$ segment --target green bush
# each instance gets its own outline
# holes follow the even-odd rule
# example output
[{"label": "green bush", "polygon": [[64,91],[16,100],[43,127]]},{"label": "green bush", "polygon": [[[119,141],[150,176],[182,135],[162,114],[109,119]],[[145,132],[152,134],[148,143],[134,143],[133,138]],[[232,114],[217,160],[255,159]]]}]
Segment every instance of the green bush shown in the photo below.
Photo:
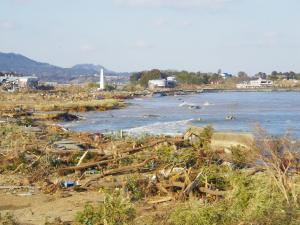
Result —
[{"label": "green bush", "polygon": [[125,187],[126,191],[130,192],[131,196],[131,201],[136,201],[141,200],[144,196],[144,191],[140,182],[137,176],[132,176],[128,178],[127,182]]},{"label": "green bush", "polygon": [[124,199],[119,191],[116,191],[111,194],[107,194],[103,203],[95,207],[91,205],[86,205],[84,211],[78,213],[76,217],[76,221],[84,225],[124,225],[131,224],[134,219],[136,215],[135,210],[131,204],[128,200]]},{"label": "green bush", "polygon": [[162,145],[161,144],[157,150],[156,149],[157,155],[158,157],[161,162],[165,163],[169,163],[173,161],[174,157],[173,150],[171,146]]},{"label": "green bush", "polygon": [[174,225],[209,225],[213,224],[218,225],[230,225],[234,224],[253,225],[293,225],[300,224],[300,209],[295,205],[288,205],[284,197],[273,183],[272,179],[266,174],[258,174],[252,177],[247,176],[235,173],[227,178],[231,183],[232,190],[225,197],[225,199],[211,204],[202,204],[198,201],[190,202],[180,207],[172,213],[167,224]]},{"label": "green bush", "polygon": [[242,147],[239,145],[237,146],[232,146],[230,149],[232,156],[232,161],[238,169],[239,168],[244,168],[246,166],[247,162],[247,158],[246,151],[243,151]]},{"label": "green bush", "polygon": [[199,134],[199,138],[197,142],[193,143],[193,145],[194,147],[204,151],[207,152],[212,148],[210,148],[211,142],[211,141],[213,134],[214,131],[212,126],[208,126],[204,127],[202,132]]}]

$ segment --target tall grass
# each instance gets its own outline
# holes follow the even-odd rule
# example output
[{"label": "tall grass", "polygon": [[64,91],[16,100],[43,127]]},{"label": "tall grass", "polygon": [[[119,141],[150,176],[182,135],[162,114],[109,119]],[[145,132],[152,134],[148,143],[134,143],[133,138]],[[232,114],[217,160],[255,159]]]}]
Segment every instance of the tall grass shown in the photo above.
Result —
[{"label": "tall grass", "polygon": [[[300,189],[299,160],[299,146],[295,145],[295,142],[287,138],[272,138],[264,135],[258,139],[257,144],[253,146],[251,159],[246,160],[251,162],[254,169],[250,174],[239,168],[228,171],[221,170],[214,173],[215,179],[219,177],[225,184],[226,194],[223,199],[210,201],[206,198],[201,201],[197,200],[192,200],[177,208],[170,216],[168,223],[170,225],[209,225],[213,224],[218,225],[230,225],[234,224],[245,225],[293,225],[300,224],[300,210],[299,205]],[[209,165],[206,171],[213,171],[214,165]]]}]

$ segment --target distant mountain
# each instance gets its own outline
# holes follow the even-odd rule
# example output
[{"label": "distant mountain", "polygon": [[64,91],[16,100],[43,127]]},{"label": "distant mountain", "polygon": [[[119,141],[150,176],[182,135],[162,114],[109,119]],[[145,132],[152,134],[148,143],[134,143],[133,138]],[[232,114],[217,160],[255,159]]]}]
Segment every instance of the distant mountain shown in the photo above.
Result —
[{"label": "distant mountain", "polygon": [[104,68],[104,67],[100,65],[88,64],[78,64],[74,66],[70,69],[80,70],[91,71],[100,71],[102,69],[106,70],[106,68]]},{"label": "distant mountain", "polygon": [[124,75],[129,75],[126,73],[118,73],[108,70],[101,65],[85,64],[79,64],[74,66],[70,68],[64,68],[45,63],[38,62],[28,58],[22,55],[13,53],[0,53],[0,71],[5,72],[14,72],[19,74],[28,75],[35,75],[44,81],[54,81],[63,83],[68,82],[82,76],[82,77],[86,77],[93,76],[99,72],[102,67],[106,74],[111,76]]},{"label": "distant mountain", "polygon": [[95,74],[99,73],[102,68],[106,74],[111,75],[117,75],[119,74],[115,72],[107,69],[101,65],[89,64],[78,64],[74,66],[71,69],[78,72],[80,71],[82,72],[81,75],[85,75],[90,74],[88,75]]}]

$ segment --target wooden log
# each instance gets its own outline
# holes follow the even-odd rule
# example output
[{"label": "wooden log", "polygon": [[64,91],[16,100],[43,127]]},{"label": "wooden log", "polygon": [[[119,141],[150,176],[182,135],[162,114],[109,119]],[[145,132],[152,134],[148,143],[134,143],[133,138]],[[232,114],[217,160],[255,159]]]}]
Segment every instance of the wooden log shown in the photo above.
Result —
[{"label": "wooden log", "polygon": [[194,189],[195,188],[199,185],[200,181],[200,179],[199,179],[202,174],[202,170],[196,177],[193,182],[190,183],[183,192],[183,194],[182,192],[183,196],[188,196]]},{"label": "wooden log", "polygon": [[81,157],[77,164],[77,166],[80,166],[87,155],[88,153],[88,151],[84,152],[84,153]]},{"label": "wooden log", "polygon": [[59,150],[51,149],[47,149],[47,152],[52,154],[63,155],[75,154],[85,152],[89,152],[95,154],[101,155],[103,156],[106,154],[101,150],[97,149],[83,150]]},{"label": "wooden log", "polygon": [[144,166],[150,161],[155,159],[157,158],[150,158],[139,164],[128,166],[126,166],[119,168],[106,171],[105,171],[101,174],[93,176],[92,178],[85,182],[82,186],[84,187],[88,187],[91,182],[97,181],[97,180],[106,176],[115,175],[130,173],[137,172],[140,168]]},{"label": "wooden log", "polygon": [[[128,156],[112,159],[114,156],[113,154],[109,154],[102,157],[101,157],[100,161],[88,163],[83,164],[76,166],[67,167],[59,169],[58,173],[63,175],[65,171],[71,171],[82,170],[98,166],[104,165],[110,162],[117,161],[128,157]],[[130,155],[141,151],[145,149],[153,147],[165,141],[159,141],[154,143],[153,144],[142,147],[126,150],[118,152],[118,154],[128,154]]]},{"label": "wooden log", "polygon": [[172,201],[174,199],[172,197],[168,196],[167,197],[159,198],[161,199],[150,200],[146,203],[150,204],[157,204],[169,201]]},{"label": "wooden log", "polygon": [[126,157],[122,157],[115,159],[102,160],[102,161],[87,163],[82,163],[81,165],[68,167],[62,168],[59,169],[58,173],[62,175],[64,175],[66,171],[75,171],[82,170],[98,166],[105,165],[111,162],[116,162],[123,159],[128,157],[127,155]]}]

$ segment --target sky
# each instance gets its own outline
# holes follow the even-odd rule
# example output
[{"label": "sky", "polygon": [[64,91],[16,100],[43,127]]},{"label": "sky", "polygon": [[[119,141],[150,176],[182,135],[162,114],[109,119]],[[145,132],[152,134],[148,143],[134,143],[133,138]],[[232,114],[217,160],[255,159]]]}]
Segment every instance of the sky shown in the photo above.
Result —
[{"label": "sky", "polygon": [[292,71],[300,72],[300,0],[295,0],[0,0],[0,52],[15,52],[36,60],[64,67],[69,67],[81,63],[89,63],[100,64],[109,69],[120,72],[131,71],[138,71],[157,68],[207,72],[216,72],[221,68],[223,72],[236,73],[240,71],[246,71],[250,76],[258,72],[285,71]]}]

